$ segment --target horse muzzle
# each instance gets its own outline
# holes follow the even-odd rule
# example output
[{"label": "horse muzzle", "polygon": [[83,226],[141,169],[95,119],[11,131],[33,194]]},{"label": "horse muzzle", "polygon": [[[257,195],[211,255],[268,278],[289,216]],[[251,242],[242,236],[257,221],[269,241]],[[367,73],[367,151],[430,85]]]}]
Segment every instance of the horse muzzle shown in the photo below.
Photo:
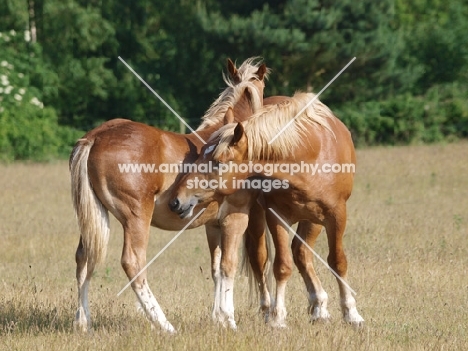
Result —
[{"label": "horse muzzle", "polygon": [[181,219],[184,219],[193,215],[193,210],[195,206],[198,202],[196,199],[190,201],[184,204],[177,198],[175,198],[168,202],[169,209],[177,214],[178,214]]}]

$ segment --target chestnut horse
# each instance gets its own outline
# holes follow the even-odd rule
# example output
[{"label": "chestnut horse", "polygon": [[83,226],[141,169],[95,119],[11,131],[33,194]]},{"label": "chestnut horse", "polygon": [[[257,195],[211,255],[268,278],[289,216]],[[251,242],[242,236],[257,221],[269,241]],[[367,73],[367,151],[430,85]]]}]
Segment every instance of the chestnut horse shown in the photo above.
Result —
[{"label": "chestnut horse", "polygon": [[[350,133],[343,123],[333,115],[327,106],[317,100],[307,108],[307,105],[316,95],[299,93],[280,104],[267,106],[242,123],[226,125],[212,135],[197,163],[214,163],[216,167],[212,172],[188,174],[179,179],[173,193],[173,201],[179,204],[174,210],[183,218],[191,217],[195,204],[224,201],[242,188],[270,186],[263,193],[263,205],[265,209],[267,225],[272,235],[276,250],[273,270],[276,281],[276,299],[270,315],[270,323],[274,326],[285,326],[286,309],[285,304],[285,294],[286,284],[292,272],[292,261],[289,243],[290,226],[299,221],[297,233],[312,248],[323,226],[326,230],[329,249],[328,264],[342,279],[338,279],[343,317],[346,322],[360,326],[364,321],[357,310],[355,300],[345,280],[347,275],[347,262],[343,247],[343,238],[346,222],[346,202],[351,195],[354,174],[355,152]],[[328,296],[315,273],[312,263],[312,252],[295,236],[291,245],[295,262],[306,284],[312,321],[327,320],[330,316],[327,307]],[[225,242],[233,244],[222,246],[222,258],[227,261],[221,266],[223,276],[234,276],[236,265],[230,265],[229,259],[236,260],[238,237],[243,236],[243,230],[233,232],[223,232]],[[193,186],[195,180],[216,180],[221,186],[207,189]],[[243,207],[244,216],[238,219],[238,227],[243,228],[248,220],[248,211]],[[332,172],[337,170],[335,164],[346,171]],[[309,165],[298,169],[299,163]]]},{"label": "chestnut horse", "polygon": [[[75,319],[75,327],[82,331],[89,330],[91,323],[88,302],[88,289],[91,277],[96,265],[101,262],[105,256],[109,233],[109,211],[113,214],[122,225],[124,232],[124,242],[121,263],[129,281],[137,276],[131,285],[148,319],[154,324],[159,323],[163,330],[174,332],[174,328],[167,320],[148,284],[146,270],[138,275],[146,263],[146,254],[150,225],[167,230],[181,230],[189,223],[189,219],[182,219],[169,210],[168,202],[174,182],[180,174],[171,168],[172,173],[132,171],[125,167],[131,164],[136,165],[187,164],[196,160],[203,144],[199,137],[205,139],[224,124],[227,109],[233,108],[239,122],[249,117],[262,106],[264,82],[268,70],[264,64],[248,59],[237,69],[229,59],[228,68],[231,78],[225,77],[228,87],[212,105],[203,118],[203,122],[195,134],[184,135],[165,131],[143,124],[122,119],[111,120],[92,130],[78,140],[70,156],[70,164],[72,199],[80,230],[80,240],[76,253],[78,293],[78,308]],[[264,214],[262,208],[252,202],[252,220],[245,229],[251,238],[248,242],[252,266],[261,286],[267,258],[264,240]],[[206,209],[188,228],[194,228],[205,224],[212,260],[212,275],[218,290],[220,249],[218,245],[221,229],[218,219],[219,203],[213,201]],[[269,295],[264,286],[266,305],[269,306]]]}]

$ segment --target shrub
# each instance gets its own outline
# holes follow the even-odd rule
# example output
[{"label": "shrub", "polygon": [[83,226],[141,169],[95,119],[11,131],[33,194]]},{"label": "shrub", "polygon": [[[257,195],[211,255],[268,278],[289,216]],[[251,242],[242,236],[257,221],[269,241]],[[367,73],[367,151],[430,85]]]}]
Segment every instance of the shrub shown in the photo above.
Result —
[{"label": "shrub", "polygon": [[53,78],[54,74],[47,70],[41,59],[39,44],[29,44],[29,32],[19,33],[11,30],[7,32],[0,32],[0,161],[24,160],[28,159],[41,161],[64,156],[68,154],[74,142],[80,133],[70,128],[59,126],[55,109],[43,106],[42,99],[44,88],[31,84],[39,75],[47,81],[46,76]]},{"label": "shrub", "polygon": [[351,131],[355,142],[359,146],[366,145],[385,144],[389,145],[400,144],[439,142],[446,139],[450,140],[468,137],[468,102],[466,98],[468,94],[467,88],[458,83],[449,83],[432,87],[422,96],[415,96],[408,94],[401,94],[380,102],[368,102],[357,104],[347,104],[336,109],[336,113],[348,127]]}]

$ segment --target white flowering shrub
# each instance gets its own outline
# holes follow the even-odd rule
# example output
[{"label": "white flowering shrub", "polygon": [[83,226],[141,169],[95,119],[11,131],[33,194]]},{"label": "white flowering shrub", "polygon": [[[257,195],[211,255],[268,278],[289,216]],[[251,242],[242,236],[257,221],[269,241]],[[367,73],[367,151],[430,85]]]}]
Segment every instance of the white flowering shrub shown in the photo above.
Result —
[{"label": "white flowering shrub", "polygon": [[[42,100],[43,94],[43,89],[41,80],[44,68],[41,59],[39,43],[31,44],[29,32],[19,33],[11,29],[10,31],[0,32],[0,161],[10,161],[20,159],[45,160],[67,155],[73,140],[77,138],[77,133],[68,128],[59,126],[55,109],[45,106]],[[53,77],[53,72],[48,75]]]},{"label": "white flowering shrub", "polygon": [[[29,73],[30,67],[27,67],[30,62],[23,62],[28,59],[28,46],[29,34],[22,37],[16,31],[12,30],[8,32],[0,32],[0,113],[4,113],[5,109],[9,109],[20,106],[33,101],[33,105],[39,109],[43,109],[43,105],[40,99],[40,92],[35,88],[30,88],[29,79]],[[25,33],[29,33],[27,30]]]}]

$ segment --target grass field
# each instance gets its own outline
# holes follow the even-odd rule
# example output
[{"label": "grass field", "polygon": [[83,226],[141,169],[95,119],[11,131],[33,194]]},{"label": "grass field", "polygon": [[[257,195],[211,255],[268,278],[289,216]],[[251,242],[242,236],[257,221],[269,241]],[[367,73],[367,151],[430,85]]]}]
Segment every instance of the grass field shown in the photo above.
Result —
[{"label": "grass field", "polygon": [[[211,323],[212,284],[209,269],[209,255],[202,228],[185,232],[149,268],[149,282],[168,318],[179,331],[174,337],[153,329],[135,307],[135,298],[130,288],[117,298],[117,293],[128,282],[120,265],[123,232],[114,219],[106,264],[98,269],[91,284],[90,301],[94,331],[87,335],[74,334],[72,325],[77,303],[74,254],[79,238],[71,204],[67,163],[0,165],[0,280],[0,350],[97,350],[352,350],[466,350],[468,344],[468,142],[445,145],[378,148],[359,150],[355,190],[349,202],[345,246],[349,263],[349,283],[357,292],[358,309],[367,323],[358,331],[341,321],[337,285],[331,274],[317,261],[317,271],[329,296],[329,308],[333,318],[329,324],[312,324],[308,321],[305,289],[296,270],[293,275],[287,290],[288,329],[275,331],[264,325],[255,305],[249,302],[247,279],[241,276],[237,278],[235,295],[238,332],[218,328]],[[173,237],[174,233],[153,229],[148,254],[149,260]],[[325,235],[321,234],[316,249],[323,258],[327,255]]]}]

